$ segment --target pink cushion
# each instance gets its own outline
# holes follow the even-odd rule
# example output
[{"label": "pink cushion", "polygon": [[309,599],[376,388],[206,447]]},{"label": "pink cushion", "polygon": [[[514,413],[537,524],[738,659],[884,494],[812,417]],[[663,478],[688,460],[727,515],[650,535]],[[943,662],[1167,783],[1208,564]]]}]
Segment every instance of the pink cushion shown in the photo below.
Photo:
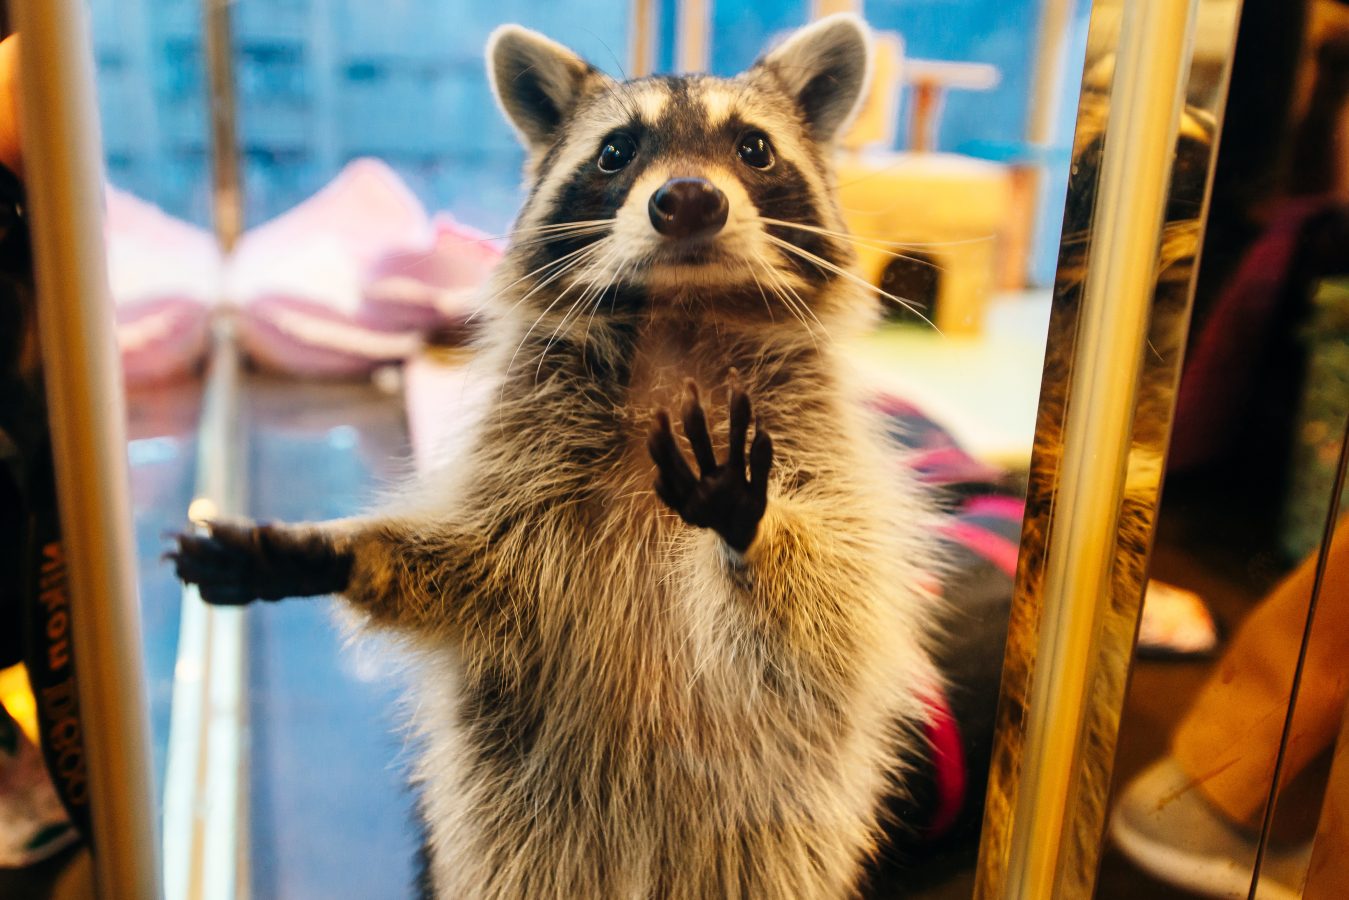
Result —
[{"label": "pink cushion", "polygon": [[132,388],[181,378],[191,373],[204,357],[208,342],[208,315],[217,295],[221,265],[215,242],[209,232],[170,216],[148,203],[109,185],[106,196],[105,235],[110,290],[115,307],[117,335],[127,386]]},{"label": "pink cushion", "polygon": [[370,158],[352,161],[330,184],[289,212],[245,234],[227,271],[229,294],[240,301],[244,313],[240,334],[244,349],[259,365],[304,376],[337,377],[362,375],[378,364],[403,360],[420,346],[420,331],[467,314],[478,287],[501,254],[485,237],[444,217],[433,221],[397,175],[386,164]]},{"label": "pink cushion", "polygon": [[403,361],[418,348],[422,331],[465,319],[475,306],[478,290],[503,252],[495,241],[441,213],[433,219],[392,169],[375,159],[357,159],[346,166],[333,181],[294,209],[244,234],[231,258],[222,264],[213,236],[115,188],[109,188],[106,225],[110,278],[127,381],[132,386],[183,377],[199,364],[208,346],[210,309],[224,296],[240,307],[239,339],[245,352],[260,366],[285,373],[315,377],[362,376],[381,363]]},{"label": "pink cushion", "polygon": [[426,329],[467,317],[476,305],[479,288],[501,257],[502,251],[496,242],[476,230],[460,224],[446,213],[439,213],[434,220],[434,234],[429,246],[410,251],[393,251],[374,263],[368,275],[363,294],[365,311],[381,321],[407,328]]}]

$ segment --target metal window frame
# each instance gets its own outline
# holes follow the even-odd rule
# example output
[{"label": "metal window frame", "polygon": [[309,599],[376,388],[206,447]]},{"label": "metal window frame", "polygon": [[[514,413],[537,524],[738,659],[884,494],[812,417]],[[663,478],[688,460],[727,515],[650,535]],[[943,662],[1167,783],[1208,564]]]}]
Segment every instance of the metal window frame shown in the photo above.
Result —
[{"label": "metal window frame", "polygon": [[[171,900],[236,900],[250,896],[248,690],[247,608],[213,608],[203,602],[195,585],[184,587],[179,644],[176,662],[164,794],[164,895]],[[240,356],[235,337],[234,309],[225,297],[213,320],[212,346],[202,403],[196,488],[189,514],[193,520],[242,515],[247,511],[247,433],[240,414]],[[243,228],[243,189],[240,175],[230,7],[228,0],[202,0],[213,182],[212,209],[215,234],[222,256],[232,250]]]}]

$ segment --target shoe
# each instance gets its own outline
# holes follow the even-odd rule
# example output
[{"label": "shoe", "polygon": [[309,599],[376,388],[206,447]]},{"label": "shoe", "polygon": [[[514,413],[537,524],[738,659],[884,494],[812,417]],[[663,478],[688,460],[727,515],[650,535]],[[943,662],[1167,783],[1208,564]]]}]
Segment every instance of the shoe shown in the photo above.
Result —
[{"label": "shoe", "polygon": [[[1247,898],[1259,842],[1236,826],[1206,800],[1174,759],[1167,757],[1154,764],[1128,784],[1117,799],[1110,821],[1110,835],[1121,851],[1143,871],[1173,885],[1205,896]],[[1311,841],[1289,849],[1267,848],[1262,865],[1260,885],[1256,895],[1259,900],[1299,900],[1311,855]]]},{"label": "shoe", "polygon": [[10,716],[4,706],[0,706],[0,869],[14,869],[28,866],[54,855],[77,841],[78,834],[67,818],[49,778],[39,750]]}]

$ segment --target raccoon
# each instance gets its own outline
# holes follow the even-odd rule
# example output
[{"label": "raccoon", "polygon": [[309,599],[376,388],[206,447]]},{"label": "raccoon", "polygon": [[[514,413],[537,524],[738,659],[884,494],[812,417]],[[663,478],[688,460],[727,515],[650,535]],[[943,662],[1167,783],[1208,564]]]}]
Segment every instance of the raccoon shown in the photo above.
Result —
[{"label": "raccoon", "polygon": [[927,643],[935,600],[934,508],[916,479],[899,467],[842,361],[839,340],[877,313],[856,275],[833,194],[832,142],[854,111],[869,74],[869,35],[858,18],[837,15],[801,29],[736,78],[654,77],[619,83],[544,36],[511,25],[494,32],[487,48],[493,90],[527,150],[527,193],[508,251],[490,283],[480,351],[499,383],[466,455],[371,517],[317,524],[210,523],[208,533],[180,535],[173,555],[179,576],[217,605],[338,592],[371,626],[402,633],[422,669],[412,704],[421,754],[416,766],[434,895],[449,898],[832,898],[853,896],[882,835],[882,803],[902,779],[939,686]]}]

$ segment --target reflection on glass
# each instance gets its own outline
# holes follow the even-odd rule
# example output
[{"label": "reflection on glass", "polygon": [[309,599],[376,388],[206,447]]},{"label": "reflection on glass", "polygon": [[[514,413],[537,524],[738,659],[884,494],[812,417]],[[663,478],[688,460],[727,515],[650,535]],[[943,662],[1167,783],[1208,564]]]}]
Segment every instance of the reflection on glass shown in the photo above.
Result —
[{"label": "reflection on glass", "polygon": [[[1214,117],[1223,103],[1229,53],[1218,35],[1233,25],[1229,4],[1198,4],[1192,53],[1181,6],[1094,4],[1077,125],[1018,575],[980,865],[980,894],[1086,895],[1095,878],[1119,713],[1140,611],[1146,628],[1153,610],[1141,607],[1145,566],[1160,485],[1161,458],[1167,440],[1213,153]],[[1164,182],[1146,181],[1147,169],[1134,170],[1120,189],[1120,171],[1161,146],[1169,164]],[[1140,211],[1133,197],[1155,188],[1158,207]],[[1121,346],[1131,347],[1129,355],[1101,362]],[[1119,260],[1136,246],[1139,258],[1123,266]],[[1145,100],[1135,97],[1139,84],[1150,84]],[[1157,73],[1171,59],[1180,72]]]},{"label": "reflection on glass", "polygon": [[[1335,795],[1326,791],[1326,768],[1344,710],[1349,530],[1333,527],[1339,502],[1334,486],[1349,416],[1349,299],[1343,276],[1349,269],[1349,178],[1341,132],[1349,99],[1349,17],[1340,3],[1245,4],[1183,377],[1147,602],[1167,611],[1168,623],[1141,636],[1120,738],[1112,828],[1098,895],[1129,896],[1111,885],[1160,882],[1211,896],[1246,896],[1259,863],[1259,897],[1289,897],[1342,895],[1328,846],[1345,846]],[[1307,878],[1319,811],[1324,838],[1317,846],[1324,879]],[[1319,583],[1314,620],[1308,616]]]},{"label": "reflection on glass", "polygon": [[[1311,857],[1307,864],[1304,896],[1310,900],[1329,900],[1342,894],[1349,883],[1349,861],[1342,849],[1349,844],[1349,710],[1342,673],[1342,662],[1349,650],[1346,644],[1349,626],[1345,621],[1349,604],[1349,553],[1344,549],[1349,543],[1349,516],[1342,512],[1321,576],[1321,594],[1308,650],[1308,668],[1304,670],[1303,679],[1314,678],[1320,680],[1304,690],[1312,694],[1311,711],[1304,712],[1302,694],[1298,698],[1297,717],[1309,723],[1314,733],[1312,747],[1321,752],[1330,740],[1335,740],[1332,764],[1326,781]],[[1337,715],[1341,721],[1337,739],[1326,731]]]}]

